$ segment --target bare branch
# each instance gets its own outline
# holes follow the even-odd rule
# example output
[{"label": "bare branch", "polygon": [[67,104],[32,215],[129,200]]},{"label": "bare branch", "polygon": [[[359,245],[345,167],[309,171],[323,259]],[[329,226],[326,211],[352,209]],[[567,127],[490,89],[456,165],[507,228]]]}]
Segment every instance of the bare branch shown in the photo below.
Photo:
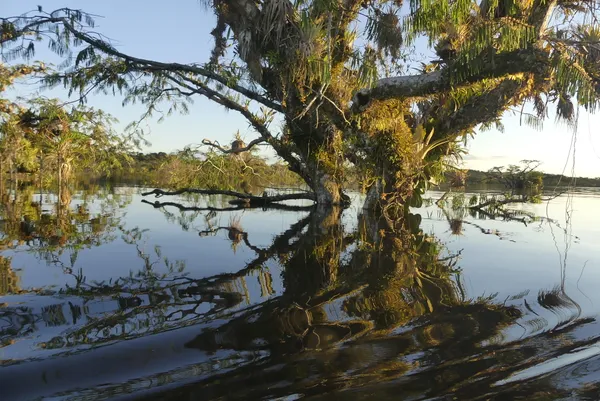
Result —
[{"label": "bare branch", "polygon": [[203,145],[209,146],[217,149],[223,153],[228,154],[237,154],[251,150],[255,146],[262,143],[267,143],[266,139],[262,138],[257,138],[249,143],[247,146],[238,148],[232,148],[228,149],[223,147],[216,141],[212,141],[208,139],[203,139],[202,142]]}]

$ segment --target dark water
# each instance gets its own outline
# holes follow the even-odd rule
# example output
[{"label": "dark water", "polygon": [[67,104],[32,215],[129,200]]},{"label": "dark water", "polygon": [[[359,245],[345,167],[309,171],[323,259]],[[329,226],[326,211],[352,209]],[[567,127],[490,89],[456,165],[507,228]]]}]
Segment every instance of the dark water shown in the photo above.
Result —
[{"label": "dark water", "polygon": [[0,214],[0,400],[90,400],[123,399],[178,400],[241,399],[437,400],[492,399],[600,399],[600,246],[600,192],[581,190],[541,204],[513,206],[510,216],[491,216],[466,210],[470,195],[448,199],[442,209],[431,202],[401,222],[392,225],[359,213],[360,198],[348,210],[213,210],[209,207],[232,209],[222,197],[161,197],[167,206],[144,203],[136,188],[92,189],[43,196],[31,189],[14,194],[2,194]]}]

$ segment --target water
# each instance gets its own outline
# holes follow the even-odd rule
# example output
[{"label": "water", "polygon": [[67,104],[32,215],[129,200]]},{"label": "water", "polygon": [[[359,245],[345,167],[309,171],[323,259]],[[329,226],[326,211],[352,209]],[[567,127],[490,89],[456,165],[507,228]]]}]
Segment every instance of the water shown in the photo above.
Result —
[{"label": "water", "polygon": [[[430,201],[395,227],[359,214],[360,196],[348,210],[308,210],[302,202],[287,210],[234,210],[223,197],[182,197],[143,198],[137,188],[90,188],[79,192],[41,195],[32,189],[0,196],[0,400],[91,400],[124,399],[176,400],[241,399],[401,399],[405,400],[488,399],[599,399],[600,393],[600,328],[597,318],[600,302],[600,191],[583,189],[538,205],[523,204],[510,207],[510,218],[470,212],[465,207],[471,195],[447,199],[443,208]],[[441,191],[426,194],[434,200],[441,197]]]}]

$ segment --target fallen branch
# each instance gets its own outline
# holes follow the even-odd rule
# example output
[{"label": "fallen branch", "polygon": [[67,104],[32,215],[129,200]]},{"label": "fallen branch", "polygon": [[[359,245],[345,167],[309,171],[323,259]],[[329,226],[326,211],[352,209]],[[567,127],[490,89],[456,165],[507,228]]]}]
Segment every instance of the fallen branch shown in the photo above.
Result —
[{"label": "fallen branch", "polygon": [[237,211],[246,209],[257,208],[286,211],[310,211],[315,207],[311,206],[298,206],[274,203],[266,205],[253,206],[245,203],[235,206],[221,208],[208,206],[204,207],[185,206],[175,202],[161,202],[157,201],[153,202],[144,199],[140,202],[148,204],[157,209],[169,206],[174,207],[182,211],[198,211],[202,212],[207,211],[223,212],[228,211]]},{"label": "fallen branch", "polygon": [[308,192],[285,194],[281,194],[269,196],[259,196],[227,190],[194,189],[192,188],[184,188],[174,191],[166,191],[159,189],[155,189],[151,191],[142,193],[141,196],[155,195],[156,198],[161,197],[166,195],[170,196],[179,195],[185,193],[191,193],[207,195],[223,195],[238,198],[237,200],[230,200],[230,204],[240,205],[244,204],[250,207],[261,207],[288,200],[310,200],[315,201],[315,197],[314,193]]},{"label": "fallen branch", "polygon": [[[488,206],[492,206],[497,207],[513,203],[528,203],[532,202],[532,197],[524,196],[520,198],[507,198],[502,200],[492,199],[483,203],[473,206],[469,206],[469,209],[476,210],[480,211]],[[539,201],[546,202],[554,199],[564,194],[567,191],[561,191],[561,192],[546,198],[539,199]]]},{"label": "fallen branch", "polygon": [[525,217],[514,217],[514,215],[502,209],[498,208],[492,214],[484,209],[474,209],[482,215],[486,216],[489,220],[496,220],[497,217],[500,217],[507,221],[514,221],[522,223],[527,227],[528,221]]},{"label": "fallen branch", "polygon": [[488,206],[493,206],[497,207],[513,203],[526,203],[530,202],[530,198],[522,198],[518,199],[510,198],[501,200],[493,199],[477,205],[469,206],[469,209],[474,210],[480,211]]}]

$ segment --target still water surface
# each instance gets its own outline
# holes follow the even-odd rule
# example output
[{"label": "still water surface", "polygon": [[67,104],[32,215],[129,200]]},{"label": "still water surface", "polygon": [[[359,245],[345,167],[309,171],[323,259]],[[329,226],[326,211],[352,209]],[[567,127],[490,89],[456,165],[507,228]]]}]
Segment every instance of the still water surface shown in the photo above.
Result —
[{"label": "still water surface", "polygon": [[[447,199],[442,208],[431,201],[393,228],[360,213],[359,196],[348,210],[311,210],[300,202],[287,210],[234,210],[222,197],[163,197],[160,204],[145,203],[138,188],[120,187],[111,189],[93,188],[73,193],[41,194],[30,188],[15,194],[2,193],[0,215],[0,400],[91,400],[124,399],[179,400],[242,399],[401,399],[405,400],[488,399],[600,399],[600,218],[600,191],[582,189],[543,204],[511,206],[512,218],[487,216],[465,209],[471,195]],[[443,193],[431,192],[428,196],[437,200]]]}]

